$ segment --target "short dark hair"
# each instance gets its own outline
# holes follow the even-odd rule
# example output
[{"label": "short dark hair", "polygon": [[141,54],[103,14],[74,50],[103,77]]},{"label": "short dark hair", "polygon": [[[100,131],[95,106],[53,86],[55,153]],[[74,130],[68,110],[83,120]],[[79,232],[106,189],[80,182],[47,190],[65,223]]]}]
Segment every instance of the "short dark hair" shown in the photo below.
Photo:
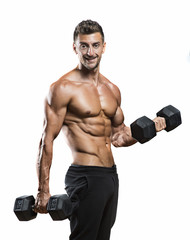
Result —
[{"label": "short dark hair", "polygon": [[85,20],[87,21],[83,21],[79,23],[76,27],[74,31],[73,37],[74,41],[74,43],[79,34],[89,34],[98,32],[100,33],[102,37],[102,41],[104,42],[104,35],[102,27],[95,21],[89,20]]}]

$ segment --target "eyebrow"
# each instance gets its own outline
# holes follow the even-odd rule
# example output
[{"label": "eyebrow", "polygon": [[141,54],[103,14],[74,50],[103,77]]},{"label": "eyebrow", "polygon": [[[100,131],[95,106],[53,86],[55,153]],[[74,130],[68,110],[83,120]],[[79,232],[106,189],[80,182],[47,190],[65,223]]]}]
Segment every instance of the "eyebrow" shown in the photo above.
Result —
[{"label": "eyebrow", "polygon": [[[84,42],[80,42],[80,44],[84,44],[88,45],[88,43]],[[94,44],[100,44],[100,41],[96,42],[92,43]]]}]

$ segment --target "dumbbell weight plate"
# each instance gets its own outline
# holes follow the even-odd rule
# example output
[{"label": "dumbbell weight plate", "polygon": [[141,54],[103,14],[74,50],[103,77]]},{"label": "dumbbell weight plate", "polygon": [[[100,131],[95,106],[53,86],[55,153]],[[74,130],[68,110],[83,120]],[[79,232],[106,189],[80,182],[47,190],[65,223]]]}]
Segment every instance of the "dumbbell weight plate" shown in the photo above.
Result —
[{"label": "dumbbell weight plate", "polygon": [[174,129],[180,125],[182,123],[180,111],[176,108],[171,105],[169,105],[165,107],[158,112],[157,113],[156,115],[160,117],[164,117],[166,121],[166,126],[165,130],[168,132]]},{"label": "dumbbell weight plate", "polygon": [[71,201],[69,197],[65,194],[59,194],[61,195],[57,195],[51,196],[48,202],[48,204],[47,209],[51,217],[54,221],[59,220],[63,220],[67,218],[71,215],[73,210],[73,206]]},{"label": "dumbbell weight plate", "polygon": [[145,116],[139,118],[130,125],[131,127],[132,137],[139,141],[142,144],[148,141],[154,137],[156,136],[156,131],[155,124],[152,120]]},{"label": "dumbbell weight plate", "polygon": [[37,214],[32,210],[32,206],[35,204],[35,200],[33,196],[31,195],[26,195],[16,198],[14,206],[14,212],[19,220],[22,221],[28,221],[33,219],[36,218]]}]

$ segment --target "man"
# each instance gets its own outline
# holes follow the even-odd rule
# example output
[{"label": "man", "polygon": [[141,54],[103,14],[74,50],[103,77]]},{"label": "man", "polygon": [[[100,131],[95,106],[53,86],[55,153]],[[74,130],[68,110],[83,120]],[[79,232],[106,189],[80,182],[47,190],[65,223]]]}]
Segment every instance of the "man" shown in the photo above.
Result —
[{"label": "man", "polygon": [[[82,22],[75,28],[73,48],[79,59],[79,63],[77,67],[63,76],[57,81],[50,86],[50,90],[45,102],[45,112],[44,131],[41,139],[37,164],[37,170],[39,182],[39,186],[35,206],[35,211],[41,213],[47,213],[46,206],[50,197],[49,188],[49,177],[52,158],[53,142],[62,128],[72,152],[73,158],[73,163],[69,168],[65,180],[67,192],[72,201],[77,203],[77,207],[70,218],[71,228],[70,240],[108,240],[110,237],[110,231],[115,221],[118,195],[118,179],[114,160],[111,149],[111,143],[116,147],[130,146],[136,143],[136,140],[132,138],[130,128],[125,126],[123,113],[120,106],[121,102],[120,92],[117,86],[112,83],[99,72],[100,63],[102,55],[105,51],[106,45],[102,28],[97,22],[89,20]],[[160,131],[166,127],[164,118],[157,117],[153,120],[156,124],[156,130]]]}]

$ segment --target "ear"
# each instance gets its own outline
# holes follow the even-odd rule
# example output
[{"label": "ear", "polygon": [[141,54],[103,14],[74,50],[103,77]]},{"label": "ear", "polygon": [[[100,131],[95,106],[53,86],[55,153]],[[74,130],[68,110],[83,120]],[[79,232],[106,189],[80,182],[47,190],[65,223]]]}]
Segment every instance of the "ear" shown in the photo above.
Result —
[{"label": "ear", "polygon": [[106,42],[104,42],[103,45],[103,49],[102,53],[104,53],[106,48]]},{"label": "ear", "polygon": [[78,54],[75,43],[73,41],[73,49],[76,54]]}]

